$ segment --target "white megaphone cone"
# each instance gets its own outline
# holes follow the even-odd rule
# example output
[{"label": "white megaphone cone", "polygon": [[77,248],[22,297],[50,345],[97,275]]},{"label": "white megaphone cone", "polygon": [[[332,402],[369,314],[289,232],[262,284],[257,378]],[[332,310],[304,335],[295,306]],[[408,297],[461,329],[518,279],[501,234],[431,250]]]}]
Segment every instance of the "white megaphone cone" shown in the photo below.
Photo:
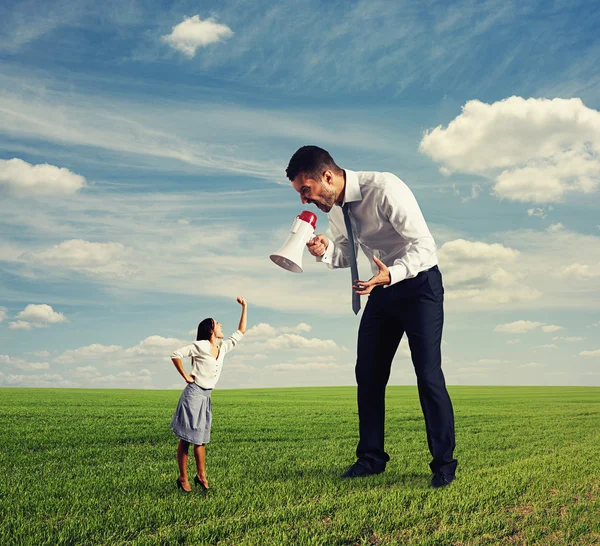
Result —
[{"label": "white megaphone cone", "polygon": [[288,237],[283,246],[275,253],[270,255],[270,259],[279,266],[289,271],[297,273],[303,272],[302,265],[302,260],[303,252],[307,242],[313,237],[316,226],[316,215],[308,211],[303,211],[294,221]]}]

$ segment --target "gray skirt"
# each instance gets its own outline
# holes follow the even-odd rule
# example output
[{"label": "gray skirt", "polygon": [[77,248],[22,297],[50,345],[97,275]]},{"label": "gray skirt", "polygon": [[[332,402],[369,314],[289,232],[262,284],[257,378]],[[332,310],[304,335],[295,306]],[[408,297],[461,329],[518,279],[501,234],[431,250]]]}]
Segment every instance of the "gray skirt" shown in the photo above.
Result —
[{"label": "gray skirt", "polygon": [[211,393],[212,389],[205,389],[195,383],[189,383],[183,391],[178,402],[174,415],[171,422],[171,427],[175,435],[187,442],[197,445],[207,444],[210,440],[210,433],[212,421]]}]

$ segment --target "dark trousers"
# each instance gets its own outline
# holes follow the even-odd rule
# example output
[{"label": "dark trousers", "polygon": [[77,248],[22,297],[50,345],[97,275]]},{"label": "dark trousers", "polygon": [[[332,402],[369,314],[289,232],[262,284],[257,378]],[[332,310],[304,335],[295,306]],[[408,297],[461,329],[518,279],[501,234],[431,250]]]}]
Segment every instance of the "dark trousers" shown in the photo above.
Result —
[{"label": "dark trousers", "polygon": [[356,453],[358,458],[367,461],[374,469],[383,469],[390,458],[384,449],[385,394],[393,359],[403,334],[407,335],[417,379],[419,397],[424,417],[429,449],[433,458],[430,464],[431,471],[454,475],[458,463],[453,457],[455,442],[453,410],[441,366],[441,341],[444,315],[443,310],[444,290],[440,270],[435,266],[411,279],[407,279],[388,287],[377,287],[371,292],[360,323],[356,372],[358,391],[359,428],[360,438]]}]

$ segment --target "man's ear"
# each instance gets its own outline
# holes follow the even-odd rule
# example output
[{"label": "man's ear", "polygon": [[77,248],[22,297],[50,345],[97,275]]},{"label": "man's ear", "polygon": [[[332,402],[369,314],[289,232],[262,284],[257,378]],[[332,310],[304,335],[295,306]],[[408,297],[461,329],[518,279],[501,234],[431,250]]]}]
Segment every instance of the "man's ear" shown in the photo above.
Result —
[{"label": "man's ear", "polygon": [[325,170],[323,174],[323,181],[328,185],[333,185],[334,182],[333,175],[332,171],[328,170]]}]

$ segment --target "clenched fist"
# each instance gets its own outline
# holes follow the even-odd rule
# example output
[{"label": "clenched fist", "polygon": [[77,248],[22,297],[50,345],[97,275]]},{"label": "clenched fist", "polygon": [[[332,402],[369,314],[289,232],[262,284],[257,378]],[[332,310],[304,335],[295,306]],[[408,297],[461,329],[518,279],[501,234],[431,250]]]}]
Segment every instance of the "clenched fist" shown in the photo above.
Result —
[{"label": "clenched fist", "polygon": [[329,242],[326,236],[322,234],[318,234],[307,242],[307,247],[311,255],[318,257],[322,256],[325,252],[328,246]]}]

